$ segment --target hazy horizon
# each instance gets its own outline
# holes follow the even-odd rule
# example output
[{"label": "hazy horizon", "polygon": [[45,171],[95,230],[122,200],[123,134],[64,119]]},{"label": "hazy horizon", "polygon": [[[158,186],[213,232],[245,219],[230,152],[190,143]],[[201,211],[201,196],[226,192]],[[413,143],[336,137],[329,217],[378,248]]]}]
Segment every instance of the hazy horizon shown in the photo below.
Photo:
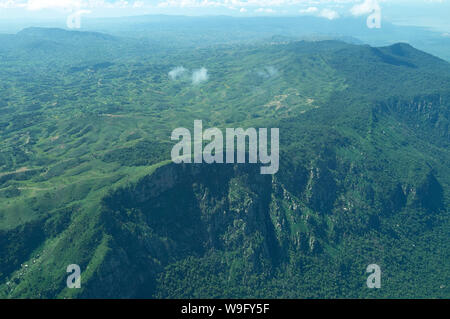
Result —
[{"label": "hazy horizon", "polygon": [[394,1],[384,0],[347,0],[343,1],[337,0],[318,1],[306,0],[255,0],[249,1],[227,0],[189,0],[177,1],[173,0],[159,1],[153,1],[95,0],[0,0],[0,32],[17,30],[18,26],[43,26],[47,23],[64,24],[68,16],[75,12],[81,12],[83,19],[130,17],[149,15],[190,16],[216,16],[249,17],[292,17],[313,16],[329,20],[335,20],[352,17],[365,17],[371,13],[364,8],[374,3],[378,3],[381,8],[381,17],[383,21],[399,25],[426,27],[445,33],[450,32],[450,23],[447,18],[450,8],[450,3],[446,0],[433,1],[422,0],[408,1],[398,0]]}]

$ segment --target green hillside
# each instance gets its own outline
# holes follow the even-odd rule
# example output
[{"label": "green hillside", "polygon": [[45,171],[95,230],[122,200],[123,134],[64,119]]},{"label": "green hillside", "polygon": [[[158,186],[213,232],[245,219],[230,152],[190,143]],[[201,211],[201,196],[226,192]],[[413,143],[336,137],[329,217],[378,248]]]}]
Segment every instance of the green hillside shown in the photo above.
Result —
[{"label": "green hillside", "polygon": [[[195,49],[172,48],[141,39],[130,39],[102,34],[31,28],[14,35],[1,36],[0,69],[0,298],[250,298],[450,298],[449,208],[450,204],[450,63],[402,43],[378,48],[335,41],[289,41],[273,43],[213,45]],[[194,120],[202,120],[204,127],[276,127],[280,129],[280,169],[276,175],[260,175],[258,164],[176,164],[170,163],[171,131],[179,126],[192,129]],[[383,270],[383,289],[366,289],[366,266],[375,263]],[[66,289],[66,266],[77,263],[82,268],[82,289]],[[191,71],[206,67],[209,79],[196,85],[192,82]],[[167,75],[178,66],[186,70],[174,78]]]}]

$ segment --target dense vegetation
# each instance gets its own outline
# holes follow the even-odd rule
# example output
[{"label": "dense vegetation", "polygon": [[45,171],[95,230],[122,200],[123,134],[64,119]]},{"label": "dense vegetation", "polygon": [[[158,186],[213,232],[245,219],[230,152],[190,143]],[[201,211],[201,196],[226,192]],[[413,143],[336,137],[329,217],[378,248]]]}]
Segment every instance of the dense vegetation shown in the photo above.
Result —
[{"label": "dense vegetation", "polygon": [[[403,44],[377,48],[334,41],[290,41],[202,46],[196,49],[171,48],[146,41],[96,33],[33,28],[1,38],[0,63],[0,298],[126,297],[165,298],[192,297],[333,298],[338,297],[379,298],[418,297],[449,298],[450,172],[449,124],[450,90],[450,63]],[[281,167],[275,176],[259,175],[259,165],[177,165],[170,163],[170,132],[177,127],[192,128],[194,119],[202,119],[205,127],[280,127]],[[382,289],[366,289],[366,266],[376,262],[382,269]],[[82,289],[66,289],[66,266],[77,263],[82,269]],[[208,69],[209,79],[193,85],[190,71],[204,67]],[[187,70],[175,79],[167,74],[180,65]]]}]

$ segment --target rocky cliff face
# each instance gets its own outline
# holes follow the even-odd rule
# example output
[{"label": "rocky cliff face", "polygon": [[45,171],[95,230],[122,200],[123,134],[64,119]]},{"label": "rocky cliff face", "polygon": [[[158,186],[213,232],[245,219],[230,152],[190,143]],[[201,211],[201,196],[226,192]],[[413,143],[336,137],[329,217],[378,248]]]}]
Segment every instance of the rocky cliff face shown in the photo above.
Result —
[{"label": "rocky cliff face", "polygon": [[[106,232],[113,238],[110,251],[100,267],[99,273],[107,274],[93,278],[85,292],[97,296],[114,297],[120,291],[120,296],[132,297],[140,294],[147,297],[153,293],[157,274],[170,264],[191,256],[201,257],[216,252],[221,254],[230,268],[234,259],[226,256],[236,255],[246,266],[248,272],[269,272],[288,259],[288,253],[291,248],[311,255],[320,252],[320,240],[325,240],[325,233],[313,215],[305,214],[310,210],[297,199],[274,177],[260,174],[258,165],[178,165],[170,164],[159,169],[136,184],[119,190],[104,198],[102,217]],[[315,187],[306,191],[318,198],[323,191],[314,189],[320,186],[322,176],[311,176],[308,183]],[[101,287],[110,287],[106,291]]]},{"label": "rocky cliff face", "polygon": [[[129,296],[141,293],[148,296],[154,287],[156,274],[169,264],[190,256],[203,256],[213,251],[234,252],[257,268],[267,267],[278,262],[278,245],[269,213],[272,182],[271,177],[259,174],[259,166],[207,165],[177,165],[171,164],[161,168],[135,185],[119,190],[104,199],[102,217],[106,230],[114,239],[114,248],[102,266],[102,273],[113,273],[121,272],[121,277],[113,276],[131,284],[132,289],[124,295]],[[117,292],[112,289],[106,296],[113,296]],[[111,286],[124,287],[121,281]],[[92,283],[93,286],[104,287],[105,285]],[[122,287],[121,295],[125,294]],[[269,266],[263,264],[269,261]]]},{"label": "rocky cliff face", "polygon": [[[335,155],[331,153],[327,157],[316,160],[304,166],[290,167],[295,176],[285,180],[282,176],[260,175],[258,165],[209,165],[205,164],[181,165],[169,164],[158,169],[151,175],[144,177],[138,183],[117,190],[103,199],[101,218],[107,236],[111,238],[110,249],[98,270],[99,276],[94,277],[88,284],[85,297],[148,297],[154,295],[158,278],[171,265],[193,257],[204,258],[214,255],[226,269],[238,268],[245,273],[274,273],[279,266],[289,263],[292,254],[311,256],[326,253],[324,247],[337,244],[349,233],[363,233],[379,227],[381,215],[390,216],[413,204],[430,212],[443,206],[442,187],[432,173],[415,185],[395,184],[382,195],[357,183],[349,185],[345,177],[338,182],[336,175],[354,174],[355,167],[346,172],[347,164],[337,163]],[[360,195],[382,208],[380,214],[372,213],[359,206],[354,197]],[[344,190],[353,187],[357,191],[351,192]],[[236,267],[236,259],[241,264]]]},{"label": "rocky cliff face", "polygon": [[373,111],[376,117],[377,114],[391,114],[401,122],[409,126],[420,137],[428,136],[432,143],[448,145],[450,140],[449,126],[450,120],[450,99],[449,95],[436,94],[424,96],[416,96],[408,100],[397,98],[392,98],[387,101],[383,102],[377,104]]}]

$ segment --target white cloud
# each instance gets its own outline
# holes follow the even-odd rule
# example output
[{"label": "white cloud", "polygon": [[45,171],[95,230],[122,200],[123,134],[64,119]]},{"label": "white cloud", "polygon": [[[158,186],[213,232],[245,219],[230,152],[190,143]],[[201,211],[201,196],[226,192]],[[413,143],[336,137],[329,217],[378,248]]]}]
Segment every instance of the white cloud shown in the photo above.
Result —
[{"label": "white cloud", "polygon": [[166,8],[168,7],[189,8],[221,8],[257,8],[255,10],[268,8],[275,11],[275,8],[294,6],[303,6],[332,5],[358,2],[359,0],[160,0],[156,6]]},{"label": "white cloud", "polygon": [[187,71],[184,67],[180,66],[171,70],[168,74],[168,75],[171,80],[175,80],[180,77]]},{"label": "white cloud", "polygon": [[[194,8],[205,7],[228,8],[232,9],[237,8],[274,8],[292,6],[297,6],[302,7],[311,6],[307,9],[322,6],[340,6],[350,4],[357,4],[358,8],[355,8],[355,13],[360,12],[367,12],[367,8],[370,3],[383,2],[394,2],[394,0],[299,0],[0,0],[0,8],[27,8],[31,10],[36,10],[52,8],[83,7],[81,8],[122,8],[126,7],[130,8],[153,7],[171,7],[186,8],[190,7]],[[444,3],[447,1],[441,0],[417,0],[414,2],[433,3]]]},{"label": "white cloud", "polygon": [[316,7],[309,7],[306,9],[302,9],[298,11],[301,13],[314,13],[318,12],[319,9]]},{"label": "white cloud", "polygon": [[0,8],[23,8],[32,11],[37,11],[47,9],[65,10],[69,9],[72,10],[84,8],[84,9],[89,8],[123,8],[130,7],[136,4],[144,4],[144,1],[140,0],[130,3],[129,1],[123,0],[115,0],[111,1],[107,0],[0,0]]},{"label": "white cloud", "polygon": [[368,28],[381,28],[381,8],[378,2],[378,0],[364,0],[364,2],[360,4],[353,6],[350,11],[354,16],[358,16],[366,14],[370,14],[367,19],[367,24]]},{"label": "white cloud", "polygon": [[364,2],[356,5],[352,7],[350,11],[353,15],[358,16],[371,13],[372,12],[376,10],[380,10],[380,6],[377,0],[365,0]]},{"label": "white cloud", "polygon": [[145,5],[144,1],[135,1],[133,4],[133,8],[141,8],[145,6]]},{"label": "white cloud", "polygon": [[306,14],[313,15],[320,17],[326,18],[330,20],[332,20],[336,19],[340,17],[339,13],[337,11],[327,8],[320,10],[318,7],[312,6],[305,9],[301,9],[298,11],[302,14]]},{"label": "white cloud", "polygon": [[276,11],[271,8],[259,8],[255,10],[255,12],[260,13],[275,13]]},{"label": "white cloud", "polygon": [[35,10],[50,9],[48,8],[55,9],[68,9],[77,8],[81,7],[82,3],[82,1],[78,0],[30,0],[25,5],[26,9],[31,10]]},{"label": "white cloud", "polygon": [[333,20],[339,18],[339,13],[333,10],[329,9],[323,9],[319,14],[320,17],[322,17],[326,18],[330,20]]},{"label": "white cloud", "polygon": [[18,1],[12,0],[0,0],[0,8],[6,9],[11,8],[15,8],[24,7],[24,4],[18,3]]},{"label": "white cloud", "polygon": [[209,78],[208,71],[207,69],[203,67],[203,68],[194,71],[192,75],[192,82],[194,85],[199,84],[208,80]]}]

